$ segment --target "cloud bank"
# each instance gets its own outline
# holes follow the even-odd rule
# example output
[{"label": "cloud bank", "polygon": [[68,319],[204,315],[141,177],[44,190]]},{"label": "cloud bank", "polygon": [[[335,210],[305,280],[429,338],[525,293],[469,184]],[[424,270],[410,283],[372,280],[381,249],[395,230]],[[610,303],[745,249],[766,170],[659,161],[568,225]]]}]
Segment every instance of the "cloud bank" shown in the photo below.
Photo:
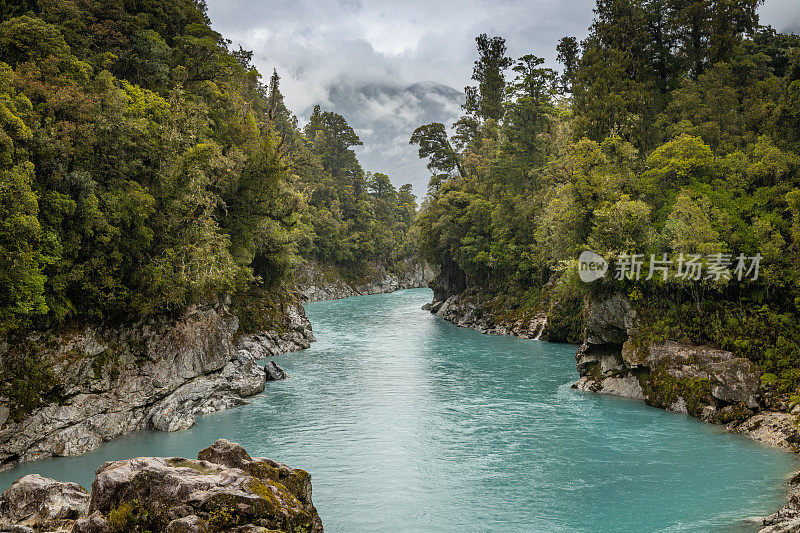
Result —
[{"label": "cloud bank", "polygon": [[[275,67],[282,76],[282,88],[288,107],[302,118],[314,103],[341,113],[358,130],[365,144],[360,155],[366,169],[386,171],[396,184],[412,182],[418,195],[424,194],[428,174],[423,163],[416,160],[415,148],[408,146],[409,128],[429,121],[450,122],[458,113],[459,96],[441,86],[460,92],[469,81],[475,56],[474,37],[481,33],[505,36],[511,58],[532,53],[546,58],[548,66],[556,68],[555,45],[562,36],[586,37],[593,15],[594,0],[208,0],[209,12],[214,28],[234,43],[254,52],[254,63],[265,76]],[[767,0],[761,11],[761,21],[785,32],[800,29],[800,2],[796,0]]]}]

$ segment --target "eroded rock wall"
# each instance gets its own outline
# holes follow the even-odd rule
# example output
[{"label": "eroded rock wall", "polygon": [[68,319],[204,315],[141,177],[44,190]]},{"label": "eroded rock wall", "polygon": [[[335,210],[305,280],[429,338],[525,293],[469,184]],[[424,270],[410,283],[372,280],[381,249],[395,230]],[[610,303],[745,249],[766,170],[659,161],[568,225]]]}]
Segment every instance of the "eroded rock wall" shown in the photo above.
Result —
[{"label": "eroded rock wall", "polygon": [[355,296],[388,293],[396,290],[427,287],[429,283],[435,276],[433,269],[424,261],[417,261],[409,259],[397,265],[397,272],[391,272],[382,266],[373,267],[368,275],[359,280],[347,280],[333,267],[321,265],[315,262],[310,262],[299,267],[295,273],[296,290],[303,300],[308,302],[339,299]]},{"label": "eroded rock wall", "polygon": [[58,399],[29,413],[16,412],[5,401],[4,419],[0,421],[0,468],[7,468],[16,463],[58,456],[74,456],[96,449],[104,442],[139,429],[148,428],[167,431],[181,430],[192,426],[197,415],[226,409],[246,402],[245,398],[263,391],[267,375],[255,361],[267,356],[308,347],[313,339],[310,324],[301,305],[297,302],[287,304],[288,327],[281,333],[267,332],[237,336],[238,320],[227,304],[195,307],[176,318],[162,317],[123,327],[105,328],[85,327],[64,333],[41,333],[32,335],[26,348],[35,347],[36,353],[53,372]]},{"label": "eroded rock wall", "polygon": [[636,314],[627,299],[618,293],[602,298],[596,298],[588,302],[585,338],[576,355],[576,362],[580,377],[575,385],[578,389],[642,399],[650,405],[677,412],[686,413],[711,423],[726,423],[748,419],[760,406],[760,370],[747,359],[736,357],[730,352],[707,346],[698,346],[671,341],[638,345],[635,334]]}]

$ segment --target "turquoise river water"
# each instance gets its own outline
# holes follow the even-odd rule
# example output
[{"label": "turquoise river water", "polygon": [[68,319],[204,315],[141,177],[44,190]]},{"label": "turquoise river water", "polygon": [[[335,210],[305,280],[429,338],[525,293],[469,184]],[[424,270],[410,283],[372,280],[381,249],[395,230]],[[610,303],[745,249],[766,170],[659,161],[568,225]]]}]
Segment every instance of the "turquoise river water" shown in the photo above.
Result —
[{"label": "turquoise river water", "polygon": [[575,391],[569,386],[577,377],[574,361],[575,346],[487,335],[456,327],[419,308],[432,298],[429,289],[419,289],[306,305],[318,340],[309,350],[276,358],[292,378],[271,384],[247,406],[199,418],[194,428],[178,433],[141,432],[118,439],[87,455],[25,464],[0,475],[0,491],[18,477],[32,472],[89,486],[95,469],[105,461],[144,455],[196,457],[197,452],[220,436],[243,444],[252,455],[266,456],[312,473],[313,497],[327,532],[488,531],[531,532],[753,531],[744,518],[772,513],[784,503],[784,481],[798,465],[795,457],[682,415],[668,413],[634,401]]}]

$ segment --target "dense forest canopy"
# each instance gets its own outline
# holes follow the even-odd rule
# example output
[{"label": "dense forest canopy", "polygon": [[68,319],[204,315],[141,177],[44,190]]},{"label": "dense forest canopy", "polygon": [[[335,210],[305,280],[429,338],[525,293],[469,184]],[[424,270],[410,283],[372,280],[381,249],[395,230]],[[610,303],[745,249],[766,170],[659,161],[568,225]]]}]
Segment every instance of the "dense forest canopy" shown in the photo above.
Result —
[{"label": "dense forest canopy", "polygon": [[[432,173],[428,197],[419,216],[422,251],[430,261],[464,272],[468,287],[492,297],[504,307],[525,315],[552,301],[551,321],[560,320],[563,339],[578,341],[583,298],[587,292],[624,291],[637,306],[642,325],[638,334],[641,339],[670,339],[707,343],[751,358],[765,369],[765,385],[796,393],[800,377],[800,74],[800,38],[757,25],[759,0],[598,0],[589,36],[582,42],[567,36],[555,48],[563,67],[561,74],[544,67],[542,59],[532,54],[512,60],[501,37],[478,36],[473,85],[466,88],[465,115],[448,129],[444,124],[422,125],[411,137]],[[721,254],[725,258],[761,256],[759,279],[739,281],[735,276],[698,280],[620,279],[588,285],[577,281],[575,261],[583,250],[595,250],[613,263],[630,254],[643,254],[646,274],[650,255]]]},{"label": "dense forest canopy", "polygon": [[342,116],[317,109],[303,130],[284,104],[277,72],[265,84],[251,63],[252,52],[234,48],[211,28],[203,2],[191,0],[36,0],[0,3],[0,335],[5,336],[74,319],[102,319],[179,311],[189,305],[256,285],[270,287],[280,284],[298,262],[314,258],[359,273],[375,262],[390,265],[415,249],[409,236],[417,205],[408,185],[396,190],[385,174],[364,174],[351,148],[361,142]]}]

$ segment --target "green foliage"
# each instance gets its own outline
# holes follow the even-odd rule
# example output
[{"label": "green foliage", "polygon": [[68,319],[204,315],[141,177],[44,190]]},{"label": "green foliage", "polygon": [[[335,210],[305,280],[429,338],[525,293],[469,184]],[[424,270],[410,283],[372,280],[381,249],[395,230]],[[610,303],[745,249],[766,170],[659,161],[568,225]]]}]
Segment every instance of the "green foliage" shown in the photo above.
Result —
[{"label": "green foliage", "polygon": [[108,511],[107,518],[109,530],[114,533],[150,533],[160,530],[163,521],[155,520],[151,514],[139,504],[138,500],[124,501]]},{"label": "green foliage", "polygon": [[[757,27],[758,0],[663,2],[640,0],[598,0],[590,34],[579,50],[574,39],[564,38],[556,49],[565,68],[561,76],[541,67],[541,60],[529,53],[514,63],[515,79],[507,83],[501,115],[480,113],[480,89],[466,88],[467,114],[455,123],[455,134],[448,140],[445,125],[422,126],[411,140],[421,145],[420,156],[431,160],[431,187],[418,218],[422,251],[431,263],[454,265],[464,273],[471,293],[519,309],[542,306],[541,294],[554,294],[561,285],[572,287],[550,311],[557,337],[574,338],[581,293],[618,291],[630,295],[641,312],[639,336],[647,342],[670,339],[710,344],[754,361],[775,378],[769,383],[783,392],[797,391],[800,384],[798,317],[800,313],[800,160],[800,38]],[[623,253],[642,254],[646,259],[641,272],[647,277],[650,256],[700,254],[761,255],[758,280],[676,280],[606,281],[572,286],[569,281],[577,256],[590,248],[613,262]],[[498,61],[488,63],[486,43],[496,43],[491,56],[498,59],[504,40],[481,37],[476,66],[493,65],[493,72],[503,71]],[[667,397],[675,387],[692,392],[694,384],[664,384]]]},{"label": "green foliage", "polygon": [[716,291],[703,295],[677,290],[669,295],[647,294],[636,307],[642,326],[637,333],[638,343],[657,342],[672,340],[710,345],[733,352],[737,356],[747,358],[758,364],[765,372],[762,384],[777,385],[779,391],[784,393],[794,391],[800,383],[800,320],[796,312],[784,312],[749,298],[735,301]]},{"label": "green foliage", "polygon": [[21,421],[29,413],[41,406],[60,399],[58,387],[59,383],[55,378],[49,363],[41,357],[41,347],[35,343],[25,342],[3,354],[0,364],[0,374],[3,378],[0,382],[0,396],[4,396],[10,400],[11,411],[10,416],[14,421]]},{"label": "green foliage", "polygon": [[324,112],[316,106],[302,135],[296,132],[289,135],[298,151],[298,156],[290,166],[290,172],[294,172],[310,193],[307,198],[308,208],[300,222],[308,231],[299,244],[299,252],[302,257],[337,266],[355,276],[365,273],[369,264],[394,265],[399,259],[409,256],[415,248],[412,230],[416,201],[409,185],[396,190],[386,175],[364,173],[351,147],[360,145],[361,141],[343,117],[333,112]]},{"label": "green foliage", "polygon": [[342,116],[317,109],[304,132],[285,106],[275,71],[266,87],[251,64],[252,52],[228,49],[228,43],[211,27],[202,2],[191,0],[124,3],[52,2],[0,4],[0,105],[0,337],[17,336],[32,328],[45,328],[73,319],[111,319],[179,311],[195,303],[216,299],[220,293],[276,288],[302,259],[319,259],[357,270],[374,261],[389,265],[415,251],[412,228],[416,202],[408,187],[396,191],[386,175],[365,176],[351,148],[362,143]]}]

